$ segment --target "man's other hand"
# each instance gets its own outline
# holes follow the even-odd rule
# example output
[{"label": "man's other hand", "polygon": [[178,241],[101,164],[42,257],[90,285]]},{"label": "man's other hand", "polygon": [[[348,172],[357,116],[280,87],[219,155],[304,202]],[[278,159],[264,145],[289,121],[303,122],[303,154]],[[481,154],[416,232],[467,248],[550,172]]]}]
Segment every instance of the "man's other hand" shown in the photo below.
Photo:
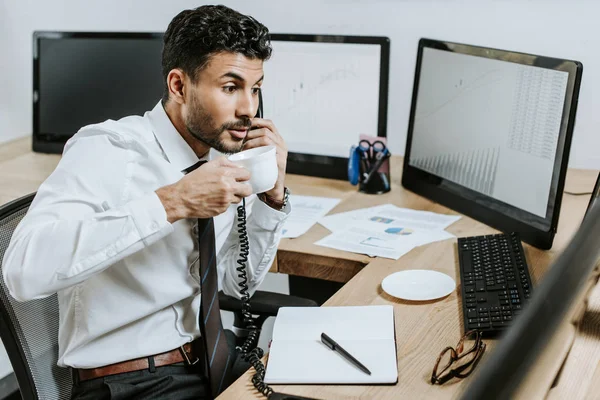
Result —
[{"label": "man's other hand", "polygon": [[257,118],[253,118],[252,123],[252,128],[248,133],[243,150],[259,147],[273,145],[276,147],[276,151],[278,168],[278,177],[274,188],[265,193],[276,200],[283,200],[284,195],[285,177],[288,150],[284,140],[280,134],[272,121],[265,119]]}]

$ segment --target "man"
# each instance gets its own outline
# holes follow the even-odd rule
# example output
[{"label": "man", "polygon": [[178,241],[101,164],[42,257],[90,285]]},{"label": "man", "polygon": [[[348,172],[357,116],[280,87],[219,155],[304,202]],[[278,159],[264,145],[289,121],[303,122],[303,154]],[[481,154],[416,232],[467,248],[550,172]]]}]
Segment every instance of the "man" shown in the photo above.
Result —
[{"label": "man", "polygon": [[[250,201],[247,228],[250,241],[248,280],[250,294],[262,282],[273,260],[281,234],[281,227],[290,209],[284,184],[287,149],[273,122],[255,117],[263,78],[263,62],[272,54],[267,29],[254,19],[222,6],[205,6],[182,12],[172,20],[165,34],[162,60],[165,89],[162,101],[142,117],[134,116],[84,127],[66,145],[59,166],[40,187],[28,213],[15,232],[2,264],[4,277],[12,296],[23,301],[58,294],[60,313],[58,365],[74,368],[73,399],[128,398],[160,399],[211,398],[224,389],[231,378],[217,373],[230,371],[231,361],[219,333],[210,348],[209,317],[221,324],[212,307],[215,297],[204,299],[201,288],[211,269],[199,276],[203,259],[214,260],[198,241],[198,223],[214,216],[219,283],[226,294],[241,297],[236,268],[240,247],[237,228],[233,223],[235,205],[250,194],[248,171],[218,156],[195,169],[190,168],[200,160],[208,160],[210,148],[226,154],[270,144],[277,147],[278,178],[274,188]],[[213,371],[212,360],[221,360],[223,371]],[[211,365],[201,362],[207,354]]]}]

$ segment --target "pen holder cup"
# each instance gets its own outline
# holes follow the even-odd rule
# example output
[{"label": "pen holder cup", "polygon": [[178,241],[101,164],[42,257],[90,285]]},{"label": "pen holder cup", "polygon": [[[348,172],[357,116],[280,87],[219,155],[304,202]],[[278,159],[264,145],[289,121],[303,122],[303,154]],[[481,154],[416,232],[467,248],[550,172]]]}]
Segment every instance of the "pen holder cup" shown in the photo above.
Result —
[{"label": "pen holder cup", "polygon": [[369,178],[367,181],[369,171],[365,171],[363,165],[360,168],[358,187],[359,192],[370,194],[381,194],[389,192],[391,189],[390,170],[389,163],[389,155],[387,158],[375,172],[371,173]]}]

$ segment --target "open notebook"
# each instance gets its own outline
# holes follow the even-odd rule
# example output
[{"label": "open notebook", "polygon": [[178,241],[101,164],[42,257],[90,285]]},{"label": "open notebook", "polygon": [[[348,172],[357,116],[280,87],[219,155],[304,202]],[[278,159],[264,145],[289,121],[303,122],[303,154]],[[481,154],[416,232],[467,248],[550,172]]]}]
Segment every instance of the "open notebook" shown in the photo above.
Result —
[{"label": "open notebook", "polygon": [[[284,307],[279,310],[274,327],[265,376],[265,382],[271,384],[392,384],[397,382],[398,378],[393,306],[354,306],[352,307]],[[321,342],[320,336],[323,332],[327,334],[371,371],[371,375],[366,374]]]}]

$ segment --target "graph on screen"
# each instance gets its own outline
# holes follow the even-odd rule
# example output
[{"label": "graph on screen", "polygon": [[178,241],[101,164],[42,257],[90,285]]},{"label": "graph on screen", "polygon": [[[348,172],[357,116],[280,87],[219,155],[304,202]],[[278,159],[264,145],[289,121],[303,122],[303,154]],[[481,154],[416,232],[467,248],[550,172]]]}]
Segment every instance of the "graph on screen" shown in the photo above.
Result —
[{"label": "graph on screen", "polygon": [[423,158],[415,158],[412,165],[438,176],[451,180],[464,186],[491,196],[495,185],[496,174],[498,166],[500,148],[489,148],[451,154],[445,154]]},{"label": "graph on screen", "polygon": [[380,46],[365,44],[308,42],[273,41],[273,56],[264,64],[265,78],[263,86],[263,96],[265,115],[275,121],[291,152],[347,157],[351,145],[357,142],[359,134],[377,135],[379,106]]},{"label": "graph on screen", "polygon": [[554,165],[568,73],[502,61],[426,48],[424,52],[414,122],[412,147],[409,164],[466,187],[540,216],[545,217]]}]

